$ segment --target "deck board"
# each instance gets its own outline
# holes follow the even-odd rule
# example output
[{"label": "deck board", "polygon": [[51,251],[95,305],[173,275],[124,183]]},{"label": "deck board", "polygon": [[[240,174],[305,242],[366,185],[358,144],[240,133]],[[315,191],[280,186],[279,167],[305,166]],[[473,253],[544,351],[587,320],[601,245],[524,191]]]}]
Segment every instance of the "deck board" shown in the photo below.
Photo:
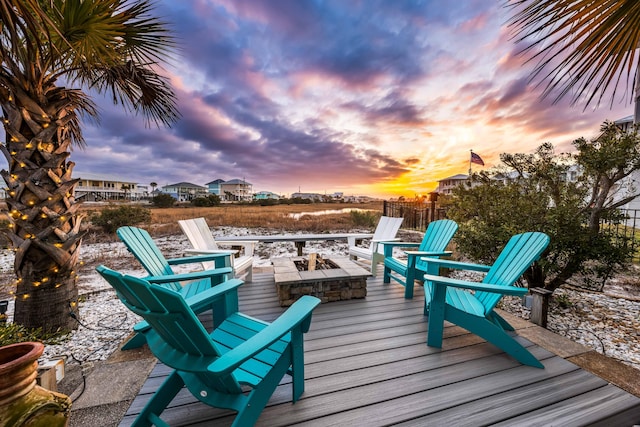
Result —
[{"label": "deck board", "polygon": [[[305,425],[312,426],[456,425],[583,425],[592,423],[606,425],[632,425],[640,422],[640,399],[614,386],[522,337],[517,337],[545,366],[544,370],[521,365],[492,345],[456,326],[446,324],[442,349],[426,346],[427,321],[423,314],[422,287],[416,287],[414,300],[403,299],[404,288],[398,285],[383,285],[380,276],[368,279],[368,296],[364,299],[321,304],[314,312],[310,331],[305,336],[305,393],[295,405],[291,404],[291,378],[284,378],[258,421],[261,426]],[[184,389],[171,403],[162,416],[171,426],[231,425],[235,414],[230,411],[209,407],[197,401]],[[273,274],[254,274],[253,282],[240,287],[241,311],[267,321],[275,319],[285,309],[278,306]],[[171,370],[158,363],[120,423],[127,427]],[[202,316],[203,322],[211,322],[211,316]]]}]

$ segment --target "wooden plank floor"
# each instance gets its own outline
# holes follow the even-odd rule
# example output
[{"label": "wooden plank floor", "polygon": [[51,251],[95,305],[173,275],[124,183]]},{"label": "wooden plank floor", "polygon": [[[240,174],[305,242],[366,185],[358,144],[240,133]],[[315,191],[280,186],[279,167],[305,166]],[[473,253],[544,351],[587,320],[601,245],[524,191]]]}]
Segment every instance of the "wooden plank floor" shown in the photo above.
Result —
[{"label": "wooden plank floor", "polygon": [[[614,386],[569,362],[522,338],[518,338],[546,365],[544,370],[521,365],[490,344],[456,326],[447,325],[442,350],[426,346],[427,319],[422,315],[423,303],[422,288],[417,286],[414,299],[408,301],[403,298],[404,288],[398,285],[383,285],[380,276],[368,280],[368,297],[364,299],[321,304],[314,312],[310,331],[305,336],[305,393],[296,404],[291,404],[291,383],[286,376],[256,424],[263,426],[382,426],[389,425],[422,426],[542,425],[575,426],[589,425],[622,426],[640,424],[640,399]],[[209,407],[197,401],[184,389],[163,413],[162,418],[173,426],[226,426],[232,424],[234,413]],[[270,322],[284,310],[278,306],[272,274],[254,274],[254,281],[241,287],[241,311]],[[121,426],[128,426],[170,371],[165,365],[157,364],[121,422]]]}]

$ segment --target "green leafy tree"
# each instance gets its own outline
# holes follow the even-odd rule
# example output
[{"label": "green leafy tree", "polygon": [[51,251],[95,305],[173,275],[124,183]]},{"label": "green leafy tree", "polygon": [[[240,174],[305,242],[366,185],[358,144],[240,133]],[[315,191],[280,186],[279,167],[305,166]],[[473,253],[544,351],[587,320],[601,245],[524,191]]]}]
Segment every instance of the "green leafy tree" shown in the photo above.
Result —
[{"label": "green leafy tree", "polygon": [[[618,200],[612,194],[619,189],[629,175],[640,168],[640,138],[636,132],[626,133],[611,123],[605,123],[599,136],[589,141],[583,138],[573,141],[578,153],[556,155],[552,145],[548,143],[541,145],[534,154],[501,154],[502,165],[497,170],[475,176],[474,185],[458,187],[449,201],[448,217],[461,224],[456,239],[459,250],[475,260],[491,263],[512,235],[527,231],[543,231],[551,237],[550,246],[541,259],[525,273],[524,277],[529,287],[542,287],[553,291],[577,273],[591,273],[599,277],[606,277],[629,260],[631,248],[624,236],[612,236],[607,228],[601,226],[603,220],[623,220],[617,209],[639,195],[630,191],[628,196]],[[573,180],[568,178],[572,171],[579,172]]]},{"label": "green leafy tree", "polygon": [[[109,93],[115,103],[123,105],[126,110],[139,112],[156,124],[170,124],[178,118],[172,91],[167,80],[157,73],[158,65],[174,46],[163,22],[153,16],[151,0],[66,0],[14,1],[0,0],[0,61],[0,102],[6,139],[0,149],[8,162],[8,170],[0,171],[7,187],[8,218],[11,226],[6,233],[15,251],[14,271],[17,278],[14,320],[29,328],[40,327],[44,330],[69,329],[77,326],[69,315],[69,308],[77,304],[76,268],[83,235],[79,206],[73,196],[78,180],[72,177],[74,163],[68,160],[72,146],[84,147],[80,116],[97,117],[97,110],[89,93]],[[62,86],[65,82],[74,87]]]},{"label": "green leafy tree", "polygon": [[553,94],[556,101],[570,95],[572,103],[584,102],[585,108],[592,103],[598,104],[611,87],[611,104],[614,100],[622,82],[624,95],[632,95],[635,102],[635,123],[640,123],[640,51],[640,9],[636,0],[507,0],[513,12],[510,24],[518,40],[527,43],[525,51],[537,64],[532,77],[548,81],[543,96]]},{"label": "green leafy tree", "polygon": [[162,208],[172,207],[176,203],[176,199],[170,195],[165,193],[160,193],[153,197],[152,202],[153,205],[157,207]]}]

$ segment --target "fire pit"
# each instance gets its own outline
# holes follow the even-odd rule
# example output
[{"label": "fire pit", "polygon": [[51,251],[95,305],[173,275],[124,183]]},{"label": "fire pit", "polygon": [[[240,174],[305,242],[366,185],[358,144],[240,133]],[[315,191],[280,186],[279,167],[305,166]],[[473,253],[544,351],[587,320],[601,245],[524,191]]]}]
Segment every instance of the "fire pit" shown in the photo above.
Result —
[{"label": "fire pit", "polygon": [[321,258],[315,254],[311,254],[307,257],[285,258],[272,258],[276,287],[280,305],[289,306],[297,299],[303,295],[310,295],[318,297],[322,303],[357,298],[363,298],[367,295],[366,280],[370,273],[347,258],[335,257],[328,259]]}]

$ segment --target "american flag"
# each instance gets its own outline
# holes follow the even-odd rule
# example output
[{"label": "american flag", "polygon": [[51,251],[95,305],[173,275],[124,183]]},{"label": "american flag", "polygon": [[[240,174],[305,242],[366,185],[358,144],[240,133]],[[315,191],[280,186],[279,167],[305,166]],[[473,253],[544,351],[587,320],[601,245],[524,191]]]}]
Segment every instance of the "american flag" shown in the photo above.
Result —
[{"label": "american flag", "polygon": [[480,165],[484,166],[484,162],[481,157],[477,154],[473,152],[471,152],[471,163],[479,164]]}]

